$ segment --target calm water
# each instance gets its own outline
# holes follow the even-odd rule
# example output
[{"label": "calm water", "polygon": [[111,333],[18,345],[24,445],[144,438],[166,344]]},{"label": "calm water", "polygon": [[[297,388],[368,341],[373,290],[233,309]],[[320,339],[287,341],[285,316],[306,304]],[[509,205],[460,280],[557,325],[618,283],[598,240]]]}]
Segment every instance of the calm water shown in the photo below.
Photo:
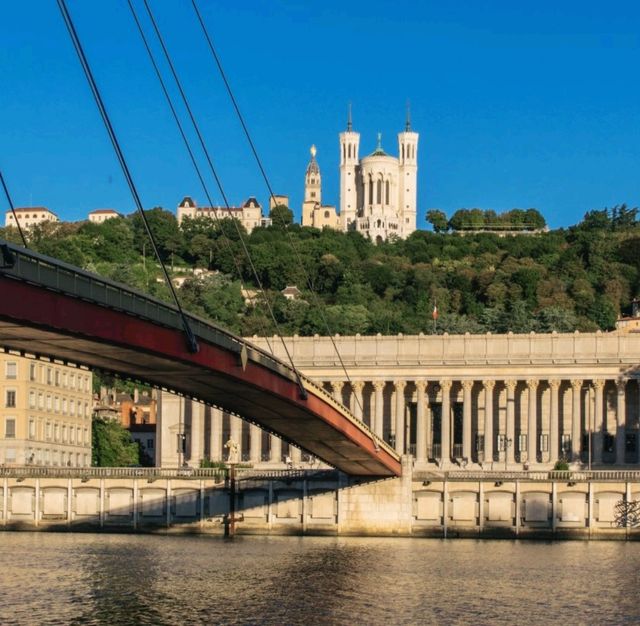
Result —
[{"label": "calm water", "polygon": [[229,542],[219,538],[0,532],[0,624],[13,624],[429,624],[639,624],[640,543],[606,542],[533,543],[505,541],[241,537]]}]

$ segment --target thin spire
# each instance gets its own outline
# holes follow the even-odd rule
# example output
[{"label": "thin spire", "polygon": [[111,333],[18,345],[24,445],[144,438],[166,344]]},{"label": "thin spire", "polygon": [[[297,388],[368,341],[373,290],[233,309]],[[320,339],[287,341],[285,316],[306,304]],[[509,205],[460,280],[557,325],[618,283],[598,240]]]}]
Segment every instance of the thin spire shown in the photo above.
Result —
[{"label": "thin spire", "polygon": [[376,152],[381,151],[382,151],[382,142],[381,144],[382,138],[382,134],[383,133],[379,132],[377,134],[377,143]]},{"label": "thin spire", "polygon": [[348,111],[347,128],[347,132],[351,132],[352,130],[352,106],[350,101],[348,104]]},{"label": "thin spire", "polygon": [[411,131],[411,127],[410,106],[410,102],[407,98],[406,109],[406,119],[405,132],[409,132]]}]

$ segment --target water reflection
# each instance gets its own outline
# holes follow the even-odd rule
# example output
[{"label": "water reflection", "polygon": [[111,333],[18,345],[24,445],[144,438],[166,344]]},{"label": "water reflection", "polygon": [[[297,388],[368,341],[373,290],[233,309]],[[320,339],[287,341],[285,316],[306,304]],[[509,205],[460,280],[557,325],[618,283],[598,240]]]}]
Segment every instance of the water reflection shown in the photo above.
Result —
[{"label": "water reflection", "polygon": [[640,544],[619,542],[572,542],[558,543],[339,538],[239,537],[233,541],[201,536],[157,536],[24,533],[0,533],[2,564],[0,616],[1,624],[336,624],[550,624],[637,623],[640,619],[640,606],[636,599],[639,574]]}]

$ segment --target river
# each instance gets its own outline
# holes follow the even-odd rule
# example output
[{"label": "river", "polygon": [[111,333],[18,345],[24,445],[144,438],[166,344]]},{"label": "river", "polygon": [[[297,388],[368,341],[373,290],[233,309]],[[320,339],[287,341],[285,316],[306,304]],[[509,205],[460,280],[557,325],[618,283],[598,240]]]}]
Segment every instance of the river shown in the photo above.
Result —
[{"label": "river", "polygon": [[10,624],[168,624],[344,625],[365,624],[635,624],[640,622],[639,578],[640,542],[546,542],[368,538],[237,537],[231,541],[216,537],[0,532],[0,624]]}]

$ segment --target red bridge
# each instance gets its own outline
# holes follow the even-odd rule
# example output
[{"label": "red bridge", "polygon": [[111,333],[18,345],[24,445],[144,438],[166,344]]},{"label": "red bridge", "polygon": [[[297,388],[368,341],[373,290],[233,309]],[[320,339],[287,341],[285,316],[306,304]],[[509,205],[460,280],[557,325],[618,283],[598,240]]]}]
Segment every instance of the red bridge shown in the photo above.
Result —
[{"label": "red bridge", "polygon": [[0,344],[4,349],[100,369],[176,392],[237,415],[277,435],[350,475],[371,476],[398,476],[401,471],[400,459],[396,452],[321,388],[275,357],[207,321],[188,315],[187,320],[199,345],[199,351],[195,354],[188,349],[181,316],[176,308],[146,295],[52,258],[46,257],[0,240]]}]

